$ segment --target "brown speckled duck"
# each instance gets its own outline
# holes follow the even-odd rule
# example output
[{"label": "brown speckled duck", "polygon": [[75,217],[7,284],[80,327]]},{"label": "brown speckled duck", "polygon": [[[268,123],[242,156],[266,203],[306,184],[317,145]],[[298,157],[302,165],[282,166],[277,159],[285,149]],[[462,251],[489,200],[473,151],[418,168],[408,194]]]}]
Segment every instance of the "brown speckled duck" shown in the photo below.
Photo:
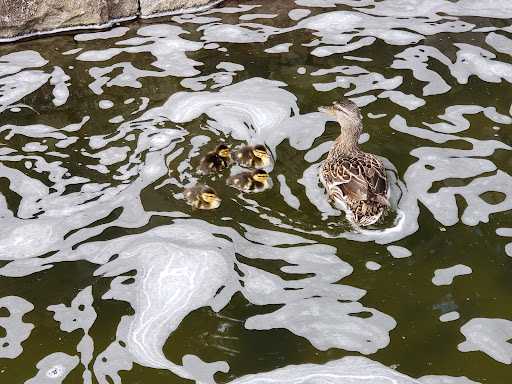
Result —
[{"label": "brown speckled duck", "polygon": [[206,154],[201,160],[200,164],[197,168],[197,172],[203,174],[207,174],[221,171],[227,167],[232,161],[230,151],[228,145],[221,144],[213,151]]},{"label": "brown speckled duck", "polygon": [[183,194],[186,201],[190,205],[194,208],[206,210],[214,209],[220,206],[221,199],[217,197],[216,191],[212,188],[199,183],[192,187],[184,190]]},{"label": "brown speckled duck", "polygon": [[377,156],[363,152],[359,147],[358,140],[362,132],[362,117],[358,106],[350,100],[341,100],[328,107],[320,107],[318,111],[335,116],[341,128],[341,134],[334,142],[322,167],[320,173],[321,179],[331,198],[342,206],[346,213],[347,219],[356,225],[365,226],[375,223],[385,214],[390,204],[387,198],[388,186],[387,178],[382,162]]},{"label": "brown speckled duck", "polygon": [[255,168],[262,167],[266,166],[270,164],[270,157],[267,153],[267,150],[265,146],[260,144],[261,145],[250,146],[246,146],[239,149],[233,152],[233,159],[241,165]]},{"label": "brown speckled duck", "polygon": [[260,192],[266,189],[270,188],[270,184],[268,180],[268,175],[266,171],[259,169],[252,171],[248,171],[239,173],[228,178],[226,184],[239,190],[243,192]]}]

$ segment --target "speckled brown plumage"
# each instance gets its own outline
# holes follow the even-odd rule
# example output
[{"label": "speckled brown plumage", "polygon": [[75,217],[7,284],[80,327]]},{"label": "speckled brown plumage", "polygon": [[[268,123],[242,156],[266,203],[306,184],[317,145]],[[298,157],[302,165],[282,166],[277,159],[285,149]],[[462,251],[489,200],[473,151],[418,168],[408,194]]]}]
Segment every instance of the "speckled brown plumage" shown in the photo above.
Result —
[{"label": "speckled brown plumage", "polygon": [[362,131],[362,124],[359,109],[354,103],[348,100],[341,100],[332,107],[322,107],[318,109],[322,112],[333,114],[341,125],[341,134],[334,142],[324,163],[321,168],[321,178],[327,190],[334,200],[340,203],[347,213],[347,219],[358,225],[364,226],[372,224],[379,220],[389,207],[389,203],[387,199],[388,183],[383,163],[377,156],[363,152],[358,146],[357,141]]}]

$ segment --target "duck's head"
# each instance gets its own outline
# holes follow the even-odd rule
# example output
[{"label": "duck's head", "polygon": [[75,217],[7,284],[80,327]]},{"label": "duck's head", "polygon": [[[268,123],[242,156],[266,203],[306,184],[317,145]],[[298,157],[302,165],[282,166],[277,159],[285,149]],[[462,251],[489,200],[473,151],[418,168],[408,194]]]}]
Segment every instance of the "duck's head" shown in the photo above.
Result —
[{"label": "duck's head", "polygon": [[361,133],[362,129],[362,116],[359,107],[352,101],[347,99],[344,99],[334,102],[333,106],[322,106],[318,108],[318,111],[328,114],[333,115],[339,123],[341,125],[342,129],[346,127],[347,128],[353,127]]},{"label": "duck's head", "polygon": [[253,154],[257,157],[261,159],[267,158],[268,156],[266,147],[263,145],[255,145],[253,149]]},{"label": "duck's head", "polygon": [[253,172],[253,179],[259,182],[264,183],[268,176],[267,172],[263,170],[259,169],[258,169]]},{"label": "duck's head", "polygon": [[224,144],[222,144],[218,146],[215,151],[220,157],[226,158],[230,156],[230,151],[228,146]]},{"label": "duck's head", "polygon": [[213,188],[209,187],[204,187],[201,191],[201,197],[204,201],[208,203],[212,203],[217,197],[216,191]]}]

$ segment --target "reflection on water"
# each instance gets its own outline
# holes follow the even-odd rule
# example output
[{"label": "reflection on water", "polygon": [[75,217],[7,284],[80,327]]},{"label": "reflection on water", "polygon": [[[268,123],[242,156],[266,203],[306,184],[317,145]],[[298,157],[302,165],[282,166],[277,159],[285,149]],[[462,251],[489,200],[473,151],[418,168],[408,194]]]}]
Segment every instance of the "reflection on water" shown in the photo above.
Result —
[{"label": "reflection on water", "polygon": [[[422,4],[411,1],[295,1],[244,5],[228,1],[222,7],[198,14],[178,15],[147,24],[131,23],[108,30],[0,46],[0,357],[4,358],[0,371],[8,382],[201,382],[356,382],[371,379],[373,383],[505,383],[512,362],[510,300],[512,186],[509,129],[512,122],[509,91],[512,80],[512,8],[508,1],[441,1]],[[391,185],[391,213],[373,228],[353,228],[330,202],[318,179],[318,170],[339,130],[332,118],[315,110],[345,95],[358,103],[364,116],[363,150],[382,157]],[[222,142],[234,147],[265,142],[275,160],[268,170],[275,185],[260,194],[238,194],[224,183],[237,167],[210,176],[194,172],[202,155]],[[180,192],[199,181],[214,187],[224,202],[216,211],[191,211]]]}]

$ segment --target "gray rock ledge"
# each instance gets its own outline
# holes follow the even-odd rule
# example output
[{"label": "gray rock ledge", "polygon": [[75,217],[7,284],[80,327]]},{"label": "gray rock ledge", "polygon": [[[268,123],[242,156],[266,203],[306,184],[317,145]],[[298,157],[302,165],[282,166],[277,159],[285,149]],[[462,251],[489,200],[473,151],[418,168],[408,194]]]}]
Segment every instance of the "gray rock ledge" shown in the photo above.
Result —
[{"label": "gray rock ledge", "polygon": [[68,30],[79,29],[104,28],[110,26],[115,22],[133,19],[138,17],[146,18],[175,13],[184,13],[204,10],[222,2],[224,0],[0,0],[0,42],[8,42],[27,37]]}]

